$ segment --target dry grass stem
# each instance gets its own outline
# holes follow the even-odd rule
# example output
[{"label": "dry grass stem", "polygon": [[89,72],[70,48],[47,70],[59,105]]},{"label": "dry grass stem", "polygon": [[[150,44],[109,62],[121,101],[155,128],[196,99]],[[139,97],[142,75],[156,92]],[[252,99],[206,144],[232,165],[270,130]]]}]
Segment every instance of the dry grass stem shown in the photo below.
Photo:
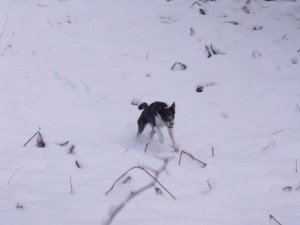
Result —
[{"label": "dry grass stem", "polygon": [[202,165],[203,168],[207,166],[208,165],[195,157],[190,153],[186,152],[187,151],[182,150],[180,154],[179,163],[180,166],[182,157],[183,154],[187,155],[194,160],[198,162]]}]

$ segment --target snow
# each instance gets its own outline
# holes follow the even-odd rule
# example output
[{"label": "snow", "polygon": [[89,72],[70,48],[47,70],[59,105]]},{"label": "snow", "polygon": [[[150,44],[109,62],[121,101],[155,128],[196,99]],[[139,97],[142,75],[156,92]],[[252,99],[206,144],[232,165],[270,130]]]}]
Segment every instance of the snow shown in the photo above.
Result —
[{"label": "snow", "polygon": [[[111,224],[184,224],[229,225],[278,224],[271,215],[283,225],[300,225],[300,153],[300,52],[300,1],[251,1],[249,15],[241,9],[246,1],[235,0],[225,1],[198,1],[201,5],[191,5],[196,1],[133,0],[129,1],[113,0],[54,0],[12,0],[0,2],[0,155],[0,216],[3,224],[45,225],[104,224],[116,207],[126,199],[131,193],[152,182],[151,178],[141,170],[133,170],[126,176],[131,176],[131,181],[123,185],[124,177],[109,194],[105,194],[117,178],[131,167],[140,166],[152,173],[163,165],[161,158],[171,158],[165,170],[157,179],[176,197],[176,201],[162,189],[163,195],[157,195],[153,187],[143,192],[127,203]],[[183,154],[178,166],[180,154],[173,151],[167,129],[163,130],[165,142],[160,144],[156,135],[147,147],[149,126],[140,138],[136,138],[137,126],[136,122],[141,112],[131,103],[139,103],[145,101],[149,103],[155,101],[176,102],[175,138],[181,149],[208,164],[203,169],[198,162]],[[25,142],[39,129],[46,143],[46,148],[37,148],[36,137],[24,147]],[[187,65],[187,70],[170,70],[176,61]],[[220,53],[207,58],[207,48],[212,45]],[[75,145],[74,154],[68,154],[71,145]],[[204,87],[203,92],[195,92],[199,85]],[[199,14],[199,8],[205,9],[206,15]],[[58,146],[68,140],[68,145]],[[193,36],[190,32],[191,28],[196,32]]]}]

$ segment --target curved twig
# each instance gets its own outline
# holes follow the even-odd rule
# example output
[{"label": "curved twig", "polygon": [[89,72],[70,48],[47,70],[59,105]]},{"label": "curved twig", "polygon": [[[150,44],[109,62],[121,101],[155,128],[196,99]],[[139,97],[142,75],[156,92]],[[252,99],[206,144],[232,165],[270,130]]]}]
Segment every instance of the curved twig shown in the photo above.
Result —
[{"label": "curved twig", "polygon": [[8,16],[7,14],[5,22],[4,27],[1,33],[0,38],[1,39],[5,31],[7,23],[8,17]]},{"label": "curved twig", "polygon": [[105,192],[106,195],[112,191],[116,184],[120,180],[131,171],[135,169],[139,169],[143,171],[149,176],[165,190],[174,200],[176,200],[175,196],[171,193],[151,174],[145,169],[143,167],[139,166],[135,166],[129,169],[116,180],[108,191]]},{"label": "curved twig", "polygon": [[21,167],[17,169],[12,175],[8,181],[7,184],[8,186],[10,183],[10,182],[12,179],[17,173],[18,172],[24,167]]},{"label": "curved twig", "polygon": [[186,152],[187,151],[182,150],[180,154],[179,164],[180,166],[182,155],[185,154],[189,156],[194,160],[195,160],[204,166],[203,167],[203,168],[207,166],[208,165],[195,157],[190,153]]}]

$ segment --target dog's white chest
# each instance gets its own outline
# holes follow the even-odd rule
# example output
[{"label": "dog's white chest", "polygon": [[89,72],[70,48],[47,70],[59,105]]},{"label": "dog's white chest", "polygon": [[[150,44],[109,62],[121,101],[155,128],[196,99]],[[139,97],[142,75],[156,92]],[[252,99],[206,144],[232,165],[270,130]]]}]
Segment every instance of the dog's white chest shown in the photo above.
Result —
[{"label": "dog's white chest", "polygon": [[167,125],[166,124],[159,116],[156,116],[155,119],[155,123],[157,127],[161,128]]}]

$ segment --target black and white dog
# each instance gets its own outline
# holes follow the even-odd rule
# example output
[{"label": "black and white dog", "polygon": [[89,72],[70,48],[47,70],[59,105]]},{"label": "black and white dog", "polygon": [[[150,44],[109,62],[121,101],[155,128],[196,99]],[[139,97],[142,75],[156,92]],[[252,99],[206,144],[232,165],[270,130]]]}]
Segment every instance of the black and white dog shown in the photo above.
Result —
[{"label": "black and white dog", "polygon": [[179,151],[179,145],[175,142],[173,130],[175,115],[175,102],[169,107],[166,103],[160,102],[155,102],[149,105],[148,104],[144,102],[138,106],[138,109],[143,111],[140,116],[137,122],[138,124],[138,129],[137,136],[139,136],[143,131],[145,127],[149,122],[150,126],[151,124],[152,130],[150,133],[150,138],[152,139],[155,133],[157,133],[159,138],[159,140],[162,144],[164,141],[164,137],[162,133],[161,128],[162,128],[166,126],[168,130],[170,138],[171,138],[173,147],[175,151]]}]

